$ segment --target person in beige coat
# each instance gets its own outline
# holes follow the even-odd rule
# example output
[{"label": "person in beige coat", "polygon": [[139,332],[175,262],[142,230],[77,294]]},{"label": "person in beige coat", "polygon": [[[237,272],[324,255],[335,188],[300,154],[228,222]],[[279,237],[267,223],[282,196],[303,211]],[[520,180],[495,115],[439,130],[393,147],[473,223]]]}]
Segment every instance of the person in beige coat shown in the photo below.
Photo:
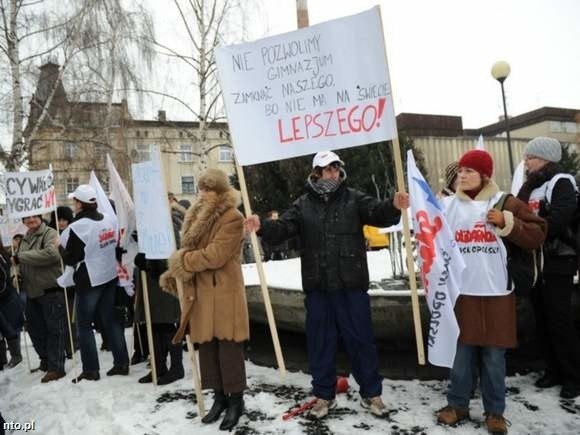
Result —
[{"label": "person in beige coat", "polygon": [[198,182],[199,200],[188,209],[181,231],[181,248],[169,258],[169,270],[160,277],[160,285],[171,293],[176,294],[175,279],[181,279],[184,285],[184,296],[180,325],[173,341],[180,342],[185,334],[189,334],[193,343],[199,344],[200,363],[202,387],[214,389],[214,403],[208,414],[201,419],[203,423],[216,422],[225,409],[226,413],[219,430],[230,430],[236,425],[243,412],[243,391],[246,387],[246,379],[243,346],[243,342],[249,339],[249,320],[241,264],[241,248],[244,236],[243,217],[236,207],[240,204],[240,194],[230,187],[227,176],[222,170],[210,169],[202,174]]}]

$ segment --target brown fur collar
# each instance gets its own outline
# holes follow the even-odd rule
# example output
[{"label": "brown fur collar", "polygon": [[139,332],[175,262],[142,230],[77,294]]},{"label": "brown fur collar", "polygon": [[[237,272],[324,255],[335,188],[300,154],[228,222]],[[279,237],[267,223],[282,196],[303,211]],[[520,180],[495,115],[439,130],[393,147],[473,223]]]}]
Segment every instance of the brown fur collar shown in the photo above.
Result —
[{"label": "brown fur collar", "polygon": [[[490,180],[486,186],[477,194],[474,200],[479,201],[485,201],[491,199],[495,194],[499,192],[499,187],[494,181]],[[464,200],[472,200],[469,196],[461,190],[457,189],[456,195],[458,199]]]},{"label": "brown fur collar", "polygon": [[241,195],[237,190],[231,189],[221,194],[212,196],[205,200],[199,199],[187,210],[181,232],[182,236],[181,243],[181,247],[187,250],[196,248],[203,234],[207,232],[228,209],[233,208],[237,208],[241,203]]}]

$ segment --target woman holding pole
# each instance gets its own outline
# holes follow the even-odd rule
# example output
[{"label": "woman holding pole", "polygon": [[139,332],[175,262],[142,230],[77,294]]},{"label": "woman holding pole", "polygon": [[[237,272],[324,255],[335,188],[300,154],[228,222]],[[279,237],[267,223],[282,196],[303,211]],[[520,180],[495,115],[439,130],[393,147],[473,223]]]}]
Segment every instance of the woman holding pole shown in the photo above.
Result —
[{"label": "woman holding pole", "polygon": [[438,412],[437,419],[440,424],[453,425],[469,417],[469,405],[476,375],[480,374],[480,385],[487,429],[490,433],[499,434],[508,433],[504,416],[506,391],[505,380],[505,349],[517,347],[516,322],[516,299],[508,279],[506,248],[500,239],[504,238],[523,249],[535,249],[542,245],[546,235],[546,222],[532,213],[525,203],[510,195],[505,200],[502,210],[498,210],[500,201],[506,198],[492,178],[493,162],[490,154],[482,150],[470,150],[459,159],[458,185],[456,194],[443,200],[447,220],[459,246],[466,265],[462,280],[462,287],[455,306],[455,313],[460,331],[447,396],[448,405]]},{"label": "woman holding pole", "polygon": [[209,169],[201,175],[198,182],[199,198],[188,210],[181,230],[181,248],[169,258],[169,270],[160,277],[160,286],[177,296],[176,279],[184,281],[184,293],[180,326],[173,340],[174,344],[181,342],[185,334],[189,334],[192,342],[199,344],[200,363],[202,387],[214,389],[214,403],[208,414],[201,419],[204,424],[217,421],[222,413],[226,413],[220,425],[220,430],[230,430],[236,426],[244,408],[243,391],[246,387],[246,379],[243,344],[249,337],[249,323],[246,298],[241,266],[241,248],[244,237],[243,218],[237,208],[241,202],[239,193],[231,188],[226,173],[217,169]]}]

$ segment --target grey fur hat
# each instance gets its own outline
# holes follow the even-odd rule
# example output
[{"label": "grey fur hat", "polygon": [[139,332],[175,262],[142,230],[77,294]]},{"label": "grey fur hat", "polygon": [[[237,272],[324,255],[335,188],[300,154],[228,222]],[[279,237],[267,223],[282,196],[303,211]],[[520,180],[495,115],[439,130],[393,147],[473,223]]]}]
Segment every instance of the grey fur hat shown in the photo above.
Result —
[{"label": "grey fur hat", "polygon": [[537,137],[528,142],[523,153],[524,157],[531,156],[537,157],[550,162],[560,162],[562,155],[562,148],[560,142],[554,138],[544,137]]}]

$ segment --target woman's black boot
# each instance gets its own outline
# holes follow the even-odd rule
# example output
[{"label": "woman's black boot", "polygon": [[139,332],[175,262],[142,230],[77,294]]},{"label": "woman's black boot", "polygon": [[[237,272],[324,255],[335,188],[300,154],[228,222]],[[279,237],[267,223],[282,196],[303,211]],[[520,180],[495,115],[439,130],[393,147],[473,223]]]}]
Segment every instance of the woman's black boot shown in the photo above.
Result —
[{"label": "woman's black boot", "polygon": [[244,409],[243,392],[229,394],[228,403],[228,407],[225,415],[220,426],[220,430],[225,431],[229,431],[234,428],[237,424],[239,419],[243,413]]},{"label": "woman's black boot", "polygon": [[202,423],[208,424],[217,421],[221,415],[223,411],[228,408],[228,400],[223,391],[218,390],[214,390],[214,402],[209,412],[201,419]]}]

